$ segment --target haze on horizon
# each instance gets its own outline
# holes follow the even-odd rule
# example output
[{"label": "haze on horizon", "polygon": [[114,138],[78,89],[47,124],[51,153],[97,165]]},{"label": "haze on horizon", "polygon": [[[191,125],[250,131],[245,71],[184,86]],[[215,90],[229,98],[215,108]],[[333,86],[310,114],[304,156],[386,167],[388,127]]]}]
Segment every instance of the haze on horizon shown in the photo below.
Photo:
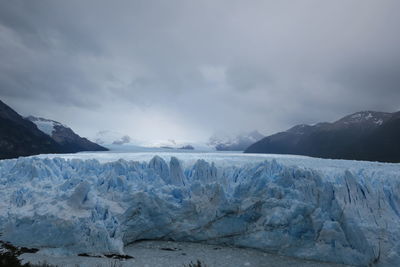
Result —
[{"label": "haze on horizon", "polygon": [[362,110],[393,111],[400,110],[400,15],[400,0],[349,0],[327,1],[312,0],[294,1],[177,1],[77,1],[29,1],[0,1],[0,99],[24,115],[34,115],[56,120],[68,125],[81,135],[91,137],[99,130],[114,130],[141,140],[206,140],[215,132],[235,133],[257,129],[264,134],[271,134],[300,123],[311,123],[334,120],[344,115]]}]

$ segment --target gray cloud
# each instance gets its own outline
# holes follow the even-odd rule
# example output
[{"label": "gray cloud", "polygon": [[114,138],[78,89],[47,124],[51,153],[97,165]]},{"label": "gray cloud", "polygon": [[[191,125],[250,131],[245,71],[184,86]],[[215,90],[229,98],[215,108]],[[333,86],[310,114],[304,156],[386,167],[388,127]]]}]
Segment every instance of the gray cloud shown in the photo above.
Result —
[{"label": "gray cloud", "polygon": [[99,54],[101,51],[100,44],[95,41],[90,30],[85,28],[85,25],[80,23],[74,16],[77,10],[72,7],[66,6],[61,3],[57,3],[47,0],[37,1],[15,0],[17,1],[5,2],[0,3],[0,21],[1,25],[10,29],[16,33],[18,37],[24,44],[32,49],[43,49],[41,50],[61,49],[65,51],[76,52],[82,50],[82,52]]},{"label": "gray cloud", "polygon": [[259,88],[263,88],[274,87],[273,78],[269,75],[268,71],[264,69],[267,66],[234,66],[227,70],[226,74],[227,78],[227,82],[229,86],[240,91],[246,91],[255,89]]},{"label": "gray cloud", "polygon": [[312,123],[325,120],[333,120],[348,113],[364,109],[394,111],[399,109],[400,89],[400,37],[398,33],[400,2],[395,0],[377,1],[370,0],[322,2],[318,0],[290,1],[139,1],[15,1],[0,1],[0,97],[22,113],[49,117],[69,124],[79,132],[90,136],[101,129],[113,129],[140,139],[205,139],[215,131],[238,131],[258,129],[266,134],[285,129],[297,123]]}]

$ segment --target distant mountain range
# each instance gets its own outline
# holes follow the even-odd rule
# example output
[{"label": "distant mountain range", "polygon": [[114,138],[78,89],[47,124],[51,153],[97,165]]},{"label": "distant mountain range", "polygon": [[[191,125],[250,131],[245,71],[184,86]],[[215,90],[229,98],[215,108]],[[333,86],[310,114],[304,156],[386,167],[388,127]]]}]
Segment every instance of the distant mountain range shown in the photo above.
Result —
[{"label": "distant mountain range", "polygon": [[[260,153],[293,154],[324,158],[377,161],[388,162],[400,162],[400,112],[391,113],[370,111],[362,111],[344,117],[332,123],[324,122],[313,125],[301,124],[279,133],[265,137],[256,131],[235,136],[219,135],[212,136],[206,145],[177,142],[173,140],[155,145],[150,147],[161,147],[191,150],[200,148],[205,151],[211,148],[221,151],[243,151],[247,153]],[[82,151],[105,151],[109,149],[76,134],[72,129],[57,121],[31,116],[24,118],[0,100],[0,159],[12,158],[47,153],[72,153]],[[95,140],[101,144],[114,145],[130,145],[134,144],[129,136],[109,131],[103,131],[98,133]]]},{"label": "distant mountain range", "polygon": [[90,139],[97,143],[103,145],[119,145],[128,144],[132,142],[133,141],[131,137],[125,134],[120,133],[115,131],[106,130],[102,130],[102,131],[97,132],[95,136]]},{"label": "distant mountain range", "polygon": [[244,153],[264,153],[287,154],[294,154],[325,158],[342,159],[363,160],[389,162],[400,162],[400,112],[391,113],[368,111],[362,111],[344,117],[332,123],[325,122],[314,125],[298,125],[286,131],[275,134],[264,138],[248,147]]},{"label": "distant mountain range", "polygon": [[238,136],[223,134],[215,134],[209,138],[208,142],[197,142],[182,140],[170,139],[146,141],[135,139],[126,134],[111,130],[103,130],[96,133],[95,136],[89,139],[97,143],[113,149],[124,149],[122,148],[132,146],[148,148],[175,149],[186,150],[209,151],[243,151],[252,144],[265,137],[257,131],[254,131],[237,135]]},{"label": "distant mountain range", "polygon": [[212,147],[219,151],[243,151],[252,144],[265,137],[257,131],[253,131],[248,133],[243,133],[236,136],[222,135],[213,135],[209,140],[208,145]]},{"label": "distant mountain range", "polygon": [[57,122],[53,122],[54,134],[49,134],[50,128],[51,130],[50,122],[43,119],[37,119],[43,122],[40,130],[36,124],[29,120],[24,118],[0,100],[0,159],[13,158],[21,156],[26,156],[47,153],[65,153],[82,151],[87,150],[107,150],[107,149],[78,136],[70,129]]},{"label": "distant mountain range", "polygon": [[108,147],[112,150],[119,150],[130,149],[134,150],[141,149],[157,149],[180,150],[196,150],[207,151],[211,149],[203,143],[190,142],[171,139],[164,140],[160,140],[146,141],[136,139],[126,134],[111,130],[102,130],[94,134],[96,135],[90,139],[97,143]]}]

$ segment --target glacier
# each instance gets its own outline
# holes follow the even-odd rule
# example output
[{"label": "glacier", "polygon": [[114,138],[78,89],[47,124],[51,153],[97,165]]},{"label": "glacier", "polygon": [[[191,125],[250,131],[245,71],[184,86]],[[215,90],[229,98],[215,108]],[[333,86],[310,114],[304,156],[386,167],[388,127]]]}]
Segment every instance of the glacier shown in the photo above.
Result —
[{"label": "glacier", "polygon": [[166,240],[199,242],[246,247],[299,258],[349,264],[359,266],[400,266],[400,164],[317,159],[293,156],[192,153],[143,153],[83,153],[67,155],[45,155],[0,161],[0,239],[18,246],[38,248],[49,253],[87,253],[91,254],[114,253],[124,254],[124,246],[140,240]]}]

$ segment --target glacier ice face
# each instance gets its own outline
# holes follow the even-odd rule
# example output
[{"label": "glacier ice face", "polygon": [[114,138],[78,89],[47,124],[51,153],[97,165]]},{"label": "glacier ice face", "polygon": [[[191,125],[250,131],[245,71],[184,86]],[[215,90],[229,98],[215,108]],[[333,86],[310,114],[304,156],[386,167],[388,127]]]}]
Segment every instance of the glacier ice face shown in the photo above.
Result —
[{"label": "glacier ice face", "polygon": [[20,246],[43,248],[62,248],[72,253],[123,253],[124,245],[143,239],[156,239],[213,243],[255,248],[290,256],[358,265],[378,264],[383,266],[400,265],[400,229],[398,224],[400,215],[400,164],[364,163],[348,161],[334,161],[304,158],[249,160],[237,165],[237,160],[213,162],[212,158],[190,161],[180,160],[174,156],[167,160],[163,157],[156,156],[151,159],[142,162],[121,160],[102,163],[94,159],[90,160],[34,157],[0,161],[0,225],[1,239]]}]

